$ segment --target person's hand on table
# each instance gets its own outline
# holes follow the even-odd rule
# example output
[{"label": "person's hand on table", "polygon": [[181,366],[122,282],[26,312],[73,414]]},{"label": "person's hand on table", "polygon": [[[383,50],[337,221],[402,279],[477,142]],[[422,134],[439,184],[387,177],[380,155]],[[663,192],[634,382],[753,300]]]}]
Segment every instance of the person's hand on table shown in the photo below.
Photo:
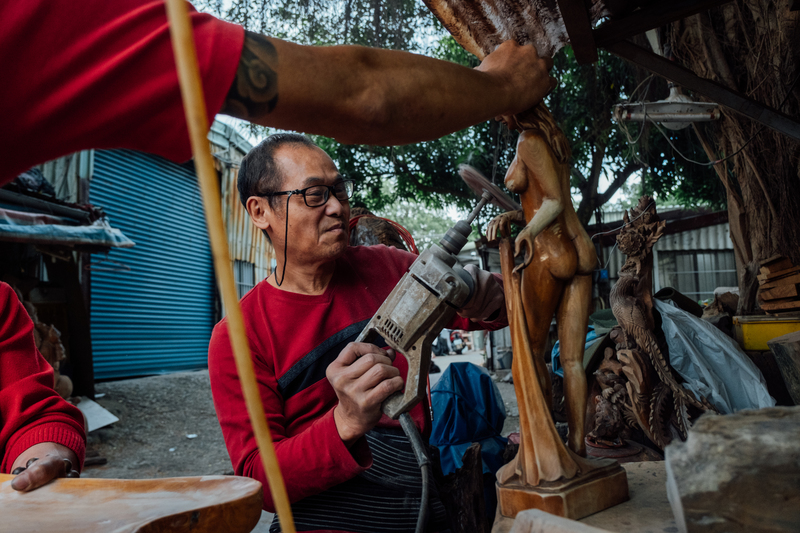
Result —
[{"label": "person's hand on table", "polygon": [[515,112],[522,112],[538,104],[557,84],[557,80],[548,74],[554,63],[552,58],[540,57],[535,47],[531,44],[519,45],[515,40],[509,40],[500,44],[493,52],[486,56],[480,65],[476,69],[480,71],[497,77],[499,86],[506,87],[509,92],[519,107]]},{"label": "person's hand on table", "polygon": [[374,427],[381,417],[381,404],[390,395],[403,389],[404,383],[398,369],[391,365],[395,355],[394,350],[382,350],[371,344],[365,343],[349,343],[329,366],[326,372],[326,376],[336,392],[339,402],[334,411],[334,418],[340,438],[348,447]]},{"label": "person's hand on table", "polygon": [[10,483],[13,489],[24,492],[33,490],[42,486],[55,478],[66,477],[79,477],[79,473],[76,469],[79,465],[78,459],[74,452],[65,446],[50,442],[36,444],[19,455],[12,466],[12,474],[18,476]]}]

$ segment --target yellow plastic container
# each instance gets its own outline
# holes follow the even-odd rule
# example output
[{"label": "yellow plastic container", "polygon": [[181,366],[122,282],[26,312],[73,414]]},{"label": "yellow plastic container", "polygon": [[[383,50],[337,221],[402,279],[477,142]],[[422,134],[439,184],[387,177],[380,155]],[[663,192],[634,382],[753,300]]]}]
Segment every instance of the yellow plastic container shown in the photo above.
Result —
[{"label": "yellow plastic container", "polygon": [[758,316],[734,316],[733,321],[736,339],[744,351],[765,351],[770,350],[766,342],[772,339],[793,332],[800,331],[800,318],[789,318]]}]

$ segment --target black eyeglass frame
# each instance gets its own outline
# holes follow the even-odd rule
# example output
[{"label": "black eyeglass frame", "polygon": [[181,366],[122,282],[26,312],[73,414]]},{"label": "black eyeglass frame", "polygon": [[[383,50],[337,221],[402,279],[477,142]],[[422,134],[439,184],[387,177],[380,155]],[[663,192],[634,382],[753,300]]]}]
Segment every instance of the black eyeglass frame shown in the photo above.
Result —
[{"label": "black eyeglass frame", "polygon": [[[309,207],[320,207],[325,205],[332,195],[336,197],[340,202],[347,201],[351,198],[355,190],[355,181],[351,179],[346,179],[331,185],[327,185],[323,184],[310,186],[303,189],[299,189],[288,191],[282,191],[257,195],[264,197],[269,197],[287,195],[291,198],[292,195],[302,195],[305,204]],[[307,191],[315,188],[324,188],[323,198],[321,203],[313,205],[308,204]],[[343,186],[343,191],[346,195],[345,198],[340,198],[336,193],[335,189],[340,186]]]}]

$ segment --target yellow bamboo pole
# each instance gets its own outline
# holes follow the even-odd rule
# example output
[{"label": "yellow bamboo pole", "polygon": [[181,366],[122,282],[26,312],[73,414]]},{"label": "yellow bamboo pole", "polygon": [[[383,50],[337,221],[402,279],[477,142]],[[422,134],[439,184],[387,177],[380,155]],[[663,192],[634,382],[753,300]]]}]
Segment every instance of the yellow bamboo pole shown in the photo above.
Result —
[{"label": "yellow bamboo pole", "polygon": [[296,533],[288,498],[270,434],[257,384],[241,311],[238,301],[230,259],[227,238],[221,215],[221,201],[217,177],[207,138],[208,124],[193,34],[185,0],[166,0],[166,5],[175,58],[193,154],[203,201],[216,275],[224,306],[227,312],[228,328],[237,369],[247,409],[283,533]]}]

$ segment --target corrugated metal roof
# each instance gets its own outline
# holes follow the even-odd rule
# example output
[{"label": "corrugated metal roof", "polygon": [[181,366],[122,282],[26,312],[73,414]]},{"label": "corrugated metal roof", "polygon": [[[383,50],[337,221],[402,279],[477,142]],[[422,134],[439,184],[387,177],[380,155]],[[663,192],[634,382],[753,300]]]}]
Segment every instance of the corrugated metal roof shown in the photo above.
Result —
[{"label": "corrugated metal roof", "polygon": [[95,375],[98,379],[141,375],[206,367],[208,343],[214,323],[215,297],[212,258],[205,225],[204,212],[196,177],[191,170],[156,156],[126,150],[96,151],[96,167],[91,186],[91,201],[104,206],[112,223],[134,239],[137,244],[134,248],[110,251],[108,257],[130,267],[130,271],[92,271],[91,288],[91,328]]},{"label": "corrugated metal roof", "polygon": [[62,157],[45,163],[38,166],[46,179],[55,189],[57,198],[66,202],[79,203],[80,179],[87,179],[91,177],[93,171],[94,157],[94,150],[85,150]]},{"label": "corrugated metal roof", "polygon": [[[662,236],[654,247],[657,252],[684,251],[710,251],[733,250],[733,245],[730,236],[730,228],[728,223],[725,223]],[[603,252],[610,278],[616,279],[620,269],[624,263],[626,258],[615,246],[604,247]]]}]

